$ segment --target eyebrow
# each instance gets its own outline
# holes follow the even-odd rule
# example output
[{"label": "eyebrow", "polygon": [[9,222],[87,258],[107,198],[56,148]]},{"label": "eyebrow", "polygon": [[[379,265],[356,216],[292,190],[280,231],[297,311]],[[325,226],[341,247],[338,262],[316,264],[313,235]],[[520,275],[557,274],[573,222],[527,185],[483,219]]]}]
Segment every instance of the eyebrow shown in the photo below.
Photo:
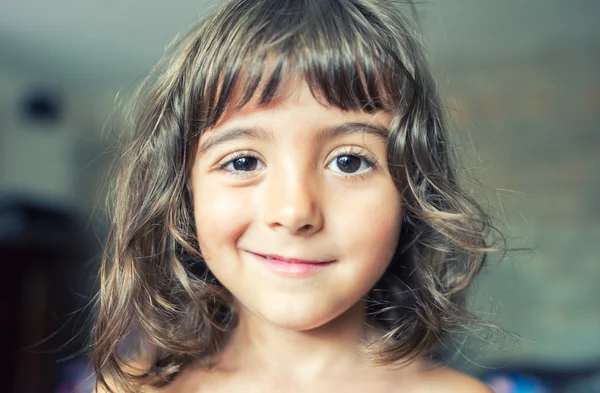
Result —
[{"label": "eyebrow", "polygon": [[350,122],[324,128],[320,130],[316,137],[317,141],[321,142],[333,139],[345,135],[363,133],[373,136],[379,139],[383,142],[387,142],[390,133],[387,128],[374,123],[360,122]]},{"label": "eyebrow", "polygon": [[202,154],[218,145],[225,143],[232,140],[241,139],[264,140],[270,141],[273,140],[273,135],[260,127],[236,127],[223,130],[210,131],[205,140],[201,142],[198,149],[198,153]]},{"label": "eyebrow", "polygon": [[[233,140],[240,139],[262,140],[271,141],[275,140],[273,134],[260,127],[235,127],[227,129],[211,131],[200,144],[198,150],[198,154],[203,154],[216,146]],[[386,143],[389,137],[389,129],[378,124],[362,122],[350,122],[322,128],[315,137],[315,140],[322,142],[340,137],[346,135],[361,133],[365,133],[375,137]]]}]

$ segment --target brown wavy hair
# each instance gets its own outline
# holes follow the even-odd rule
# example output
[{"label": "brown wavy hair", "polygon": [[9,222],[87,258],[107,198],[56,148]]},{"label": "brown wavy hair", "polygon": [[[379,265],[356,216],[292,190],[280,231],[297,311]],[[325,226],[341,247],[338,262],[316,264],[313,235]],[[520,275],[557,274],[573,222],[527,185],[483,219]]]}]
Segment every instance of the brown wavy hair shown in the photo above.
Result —
[{"label": "brown wavy hair", "polygon": [[[227,109],[240,108],[256,97],[260,105],[270,105],[287,77],[304,78],[315,97],[324,104],[347,110],[372,112],[387,111],[394,114],[388,145],[389,169],[404,201],[404,220],[398,249],[381,281],[370,292],[367,300],[368,322],[387,332],[373,348],[375,359],[382,363],[411,360],[432,350],[444,335],[460,327],[470,318],[464,309],[465,291],[482,266],[489,251],[491,235],[496,232],[488,215],[462,188],[457,176],[456,161],[444,118],[444,112],[414,27],[399,5],[389,0],[231,0],[206,15],[190,33],[174,45],[148,78],[136,98],[113,195],[113,219],[101,272],[101,284],[94,327],[92,357],[99,385],[130,392],[141,385],[159,386],[168,384],[184,367],[199,360],[208,362],[218,350],[224,334],[235,326],[235,314],[228,291],[215,280],[203,261],[196,238],[189,176],[201,132],[215,125]],[[152,350],[128,352],[133,334],[137,343],[145,343]],[[135,371],[127,367],[134,356],[145,356],[143,367]]]}]

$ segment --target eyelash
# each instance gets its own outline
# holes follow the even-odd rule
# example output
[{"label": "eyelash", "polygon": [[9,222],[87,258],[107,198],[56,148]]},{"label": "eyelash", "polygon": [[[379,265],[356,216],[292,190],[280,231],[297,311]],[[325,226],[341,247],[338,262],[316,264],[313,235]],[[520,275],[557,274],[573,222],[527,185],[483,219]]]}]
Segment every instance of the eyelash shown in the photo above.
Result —
[{"label": "eyelash", "polygon": [[[379,160],[374,155],[365,153],[354,146],[346,146],[339,150],[336,154],[337,155],[327,162],[330,163],[334,160],[342,156],[353,156],[365,161],[372,171],[379,169]],[[251,151],[239,151],[231,154],[225,158],[225,161],[218,165],[217,169],[239,177],[248,177],[250,173],[244,173],[244,171],[233,171],[225,168],[236,160],[242,158],[254,158],[260,161],[260,157],[255,153]],[[354,180],[363,179],[369,172],[356,174],[351,174],[337,173],[345,180]]]}]

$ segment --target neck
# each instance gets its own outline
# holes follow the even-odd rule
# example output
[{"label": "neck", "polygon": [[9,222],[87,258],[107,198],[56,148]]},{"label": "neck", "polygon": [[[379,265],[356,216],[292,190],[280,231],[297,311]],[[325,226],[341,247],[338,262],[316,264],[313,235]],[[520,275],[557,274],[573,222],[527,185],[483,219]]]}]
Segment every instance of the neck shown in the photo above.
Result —
[{"label": "neck", "polygon": [[364,303],[360,302],[353,307],[329,323],[314,329],[299,331],[281,328],[259,318],[252,314],[241,305],[238,309],[238,325],[229,338],[217,361],[217,367],[241,369],[246,368],[260,369],[260,373],[270,372],[291,377],[317,378],[325,372],[330,375],[338,370],[343,370],[366,363],[366,359],[361,354],[361,349],[366,341],[373,338],[373,331],[368,328],[364,322]]}]

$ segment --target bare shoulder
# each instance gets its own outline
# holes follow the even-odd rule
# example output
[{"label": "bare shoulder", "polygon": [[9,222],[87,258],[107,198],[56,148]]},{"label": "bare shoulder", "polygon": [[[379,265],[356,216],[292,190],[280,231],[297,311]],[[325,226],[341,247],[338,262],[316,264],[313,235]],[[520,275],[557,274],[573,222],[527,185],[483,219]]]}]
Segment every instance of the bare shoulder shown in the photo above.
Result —
[{"label": "bare shoulder", "polygon": [[416,384],[415,392],[448,393],[494,393],[487,385],[473,377],[449,368],[440,366],[431,366],[429,367],[423,367],[418,373],[418,381]]}]

